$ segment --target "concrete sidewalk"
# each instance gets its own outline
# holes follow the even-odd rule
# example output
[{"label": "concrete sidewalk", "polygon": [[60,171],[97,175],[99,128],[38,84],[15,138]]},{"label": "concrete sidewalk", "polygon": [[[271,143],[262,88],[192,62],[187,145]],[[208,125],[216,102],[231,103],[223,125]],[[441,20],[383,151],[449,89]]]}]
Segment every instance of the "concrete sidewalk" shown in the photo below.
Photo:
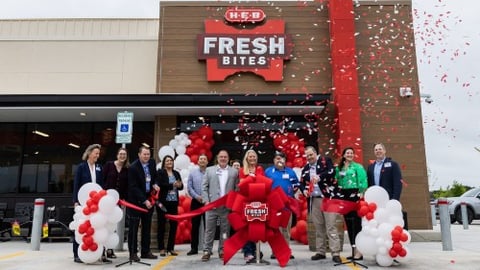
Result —
[{"label": "concrete sidewalk", "polygon": [[[412,259],[399,265],[392,265],[391,269],[414,269],[418,270],[445,269],[480,269],[480,223],[470,225],[468,230],[464,230],[462,225],[451,225],[453,251],[443,251],[440,239],[440,225],[436,225],[432,230],[425,231],[411,230],[412,241],[408,246]],[[192,256],[185,256],[190,248],[189,244],[177,245],[176,250],[181,254],[178,256],[160,257],[156,260],[142,260],[142,262],[150,263],[150,266],[135,263],[122,265],[121,269],[156,269],[173,270],[193,268],[197,270],[228,269],[257,269],[262,267],[270,269],[297,269],[301,270],[334,269],[338,270],[351,269],[364,269],[350,264],[335,266],[329,254],[325,260],[317,261],[311,261],[312,252],[308,250],[308,246],[291,242],[291,246],[295,259],[291,260],[285,268],[281,268],[276,260],[269,259],[271,251],[267,244],[262,244],[262,250],[271,265],[246,265],[241,252],[237,253],[225,266],[215,253],[209,262],[200,262],[201,254]],[[116,252],[118,258],[114,260],[112,264],[93,264],[89,265],[73,263],[72,243],[41,243],[40,251],[32,251],[30,244],[23,241],[0,242],[0,270],[57,269],[116,269],[116,265],[128,260],[128,251]],[[373,257],[366,257],[361,263],[367,265],[369,269],[386,269],[377,265]],[[342,259],[350,255],[350,246],[346,243],[342,254]]]}]

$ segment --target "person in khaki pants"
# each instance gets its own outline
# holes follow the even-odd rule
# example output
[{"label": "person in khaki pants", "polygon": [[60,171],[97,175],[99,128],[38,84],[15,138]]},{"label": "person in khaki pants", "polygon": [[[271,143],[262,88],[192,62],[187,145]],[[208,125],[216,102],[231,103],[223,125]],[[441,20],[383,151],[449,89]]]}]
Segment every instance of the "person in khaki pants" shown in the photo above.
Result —
[{"label": "person in khaki pants", "polygon": [[307,165],[303,168],[301,176],[301,182],[304,187],[304,195],[310,198],[310,205],[312,221],[315,227],[316,241],[316,254],[311,257],[311,260],[320,260],[326,258],[327,246],[327,238],[328,240],[328,245],[332,254],[332,260],[336,263],[341,263],[340,253],[341,249],[341,242],[336,223],[339,214],[335,213],[321,211],[322,202],[324,197],[328,194],[328,187],[334,183],[335,169],[332,160],[328,157],[320,157],[314,147],[308,145],[305,149],[305,153],[307,160]]}]

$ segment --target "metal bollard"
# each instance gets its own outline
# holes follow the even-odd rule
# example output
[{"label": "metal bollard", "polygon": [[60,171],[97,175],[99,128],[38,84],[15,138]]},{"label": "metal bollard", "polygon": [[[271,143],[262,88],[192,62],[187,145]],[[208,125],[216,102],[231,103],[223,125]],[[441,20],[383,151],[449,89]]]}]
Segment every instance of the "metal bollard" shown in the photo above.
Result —
[{"label": "metal bollard", "polygon": [[469,227],[468,220],[467,207],[465,202],[461,202],[461,209],[462,221],[463,227],[466,231]]},{"label": "metal bollard", "polygon": [[440,225],[442,244],[443,251],[453,251],[452,244],[450,226],[451,222],[450,221],[450,216],[448,210],[448,202],[446,198],[440,198],[439,197],[438,202],[440,221]]},{"label": "metal bollard", "polygon": [[121,206],[121,207],[123,214],[122,218],[117,224],[117,233],[119,237],[119,241],[115,249],[117,251],[123,251],[124,249],[124,241],[125,235],[124,237],[125,231],[125,219],[126,213],[125,206]]},{"label": "metal bollard", "polygon": [[436,226],[437,224],[436,211],[435,206],[435,202],[431,202],[430,204],[431,208],[431,212],[432,226]]},{"label": "metal bollard", "polygon": [[44,208],[45,204],[45,200],[41,198],[37,198],[36,200],[35,198],[33,217],[31,235],[31,246],[32,250],[37,251],[40,249],[40,242],[42,234],[42,227]]}]

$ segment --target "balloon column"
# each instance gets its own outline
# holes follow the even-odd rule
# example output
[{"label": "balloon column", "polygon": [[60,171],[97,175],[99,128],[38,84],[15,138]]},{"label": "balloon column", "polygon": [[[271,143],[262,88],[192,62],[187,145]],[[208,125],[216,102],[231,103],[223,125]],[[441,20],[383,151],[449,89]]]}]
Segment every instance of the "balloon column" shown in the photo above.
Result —
[{"label": "balloon column", "polygon": [[308,230],[307,221],[307,202],[305,197],[300,195],[299,200],[300,200],[299,205],[301,215],[296,217],[297,219],[295,226],[292,226],[291,231],[291,238],[305,245],[308,244],[308,239],[307,228]]},{"label": "balloon column", "polygon": [[[178,226],[176,234],[175,243],[178,244],[189,243],[191,240],[191,229],[192,225],[191,223],[191,219],[185,219],[178,222]],[[178,198],[180,199],[178,207],[178,214],[180,215],[182,214],[190,211],[191,198],[183,195],[182,195]]]},{"label": "balloon column", "polygon": [[366,190],[364,198],[366,200],[360,202],[358,211],[358,215],[362,217],[362,229],[356,238],[356,244],[359,251],[364,255],[371,255],[375,256],[377,263],[381,266],[388,266],[392,265],[394,259],[403,262],[408,260],[410,256],[410,252],[407,246],[411,239],[409,232],[403,229],[404,223],[402,215],[402,207],[400,202],[396,200],[389,200],[388,194],[382,187],[376,186],[372,186]]},{"label": "balloon column", "polygon": [[115,233],[116,225],[122,218],[123,214],[122,210],[117,205],[119,198],[118,192],[114,189],[104,190],[97,184],[93,183],[87,183],[82,186],[78,193],[79,205],[75,207],[75,213],[73,217],[73,221],[69,224],[69,228],[75,231],[75,240],[79,245],[78,255],[83,262],[88,263],[92,263],[98,260],[102,256],[103,247],[108,248],[113,248],[118,244],[119,240],[118,234]]}]

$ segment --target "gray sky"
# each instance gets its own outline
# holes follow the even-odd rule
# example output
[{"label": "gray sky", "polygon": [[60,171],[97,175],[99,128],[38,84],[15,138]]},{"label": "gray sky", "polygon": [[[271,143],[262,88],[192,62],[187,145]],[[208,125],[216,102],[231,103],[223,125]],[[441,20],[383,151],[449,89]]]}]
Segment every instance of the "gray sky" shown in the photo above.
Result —
[{"label": "gray sky", "polygon": [[[430,104],[422,102],[422,107],[430,190],[441,188],[445,188],[456,180],[466,185],[479,186],[480,174],[475,167],[480,165],[480,154],[473,147],[480,147],[480,111],[474,104],[480,104],[480,26],[480,15],[477,14],[480,9],[480,0],[412,0],[414,11],[414,24],[416,35],[417,54],[421,92],[432,96],[434,102]],[[159,0],[0,0],[0,19],[41,18],[157,18],[159,13]]]}]

